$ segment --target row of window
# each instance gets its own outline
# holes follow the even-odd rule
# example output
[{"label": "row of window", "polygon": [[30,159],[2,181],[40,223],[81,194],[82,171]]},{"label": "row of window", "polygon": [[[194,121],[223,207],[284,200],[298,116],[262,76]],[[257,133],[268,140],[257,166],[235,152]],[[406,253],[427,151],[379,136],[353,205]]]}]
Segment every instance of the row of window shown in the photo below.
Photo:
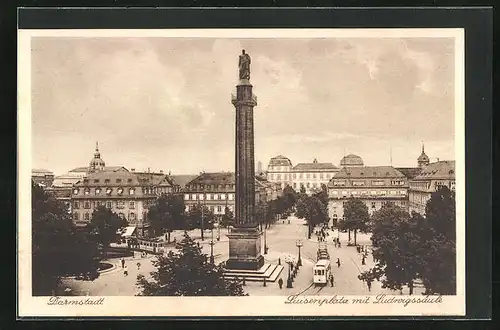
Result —
[{"label": "row of window", "polygon": [[[331,190],[331,195],[337,196],[338,195],[346,196],[351,195],[369,195],[367,194],[374,195],[381,195],[383,196],[388,194],[391,195],[397,195],[399,191],[393,190],[388,191],[384,190],[373,190],[368,193],[368,191],[359,191],[355,190],[351,191],[344,191],[338,192],[340,191],[333,190],[332,192]],[[399,194],[404,195],[408,194],[406,190],[401,190],[400,189]]]},{"label": "row of window", "polygon": [[[386,182],[382,180],[373,180],[372,182],[371,180],[371,185],[376,186],[385,186]],[[351,182],[353,186],[365,186],[366,182],[367,181],[357,180],[356,180],[351,181]],[[334,180],[333,185],[336,186],[346,186],[346,180]],[[392,186],[404,185],[406,181],[398,180],[392,180],[391,183]]]},{"label": "row of window", "polygon": [[[129,195],[134,195],[136,188],[128,188],[128,189],[121,187],[116,188],[108,187],[104,189],[99,187],[94,189],[94,195],[101,195],[101,193],[105,193],[107,196],[112,195],[115,190],[118,195],[122,195],[127,192]],[[166,188],[148,187],[143,187],[142,190],[144,194],[148,195],[157,194],[160,192],[166,192],[164,193],[170,192]],[[84,195],[90,195],[91,189],[89,188],[84,188],[83,191]],[[74,188],[73,193],[74,195],[78,195],[81,189],[79,188]]]},{"label": "row of window", "polygon": [[[114,182],[120,184],[121,183],[126,181],[121,179],[122,178],[117,178]],[[102,181],[106,184],[107,183],[111,183],[111,179],[105,179]],[[101,180],[99,179],[95,179],[94,178],[93,183],[101,183]],[[131,183],[133,179],[129,178],[127,179],[127,183]],[[84,183],[89,183],[89,179],[83,179]]]},{"label": "row of window", "polygon": [[227,194],[185,194],[184,199],[187,200],[205,200],[203,199],[210,200],[226,200],[226,199],[230,200],[234,200],[234,193],[231,193]]},{"label": "row of window", "polygon": [[315,179],[319,177],[319,179],[329,179],[334,176],[332,175],[334,174],[326,173],[308,173],[302,174],[304,173],[282,174],[275,174],[271,173],[270,172],[269,177],[272,182],[273,180],[280,181],[283,176],[283,180],[299,179],[304,179],[302,178],[309,179]]},{"label": "row of window", "polygon": [[195,189],[204,190],[208,190],[206,191],[215,190],[220,190],[224,189],[233,190],[235,189],[235,185],[233,184],[218,184],[213,185],[205,184],[192,184],[185,187],[189,190],[197,190]]},{"label": "row of window", "polygon": [[[207,206],[212,213],[222,213],[226,210],[225,209],[226,206],[219,205],[215,206],[213,205],[209,205],[211,206]],[[194,208],[196,206],[192,205],[186,205],[186,211],[188,211]],[[228,206],[228,208],[232,211],[233,211],[233,207],[232,206]]]},{"label": "row of window", "polygon": [[[397,202],[391,202],[396,204],[394,205],[406,206],[406,201],[398,201],[400,202],[395,201]],[[377,208],[376,207],[376,202],[371,202],[369,206],[373,209]],[[392,203],[389,201],[382,201],[381,204],[383,206],[387,204],[388,203]],[[345,209],[345,207],[347,202],[345,200],[342,204]],[[336,211],[336,207],[334,207],[334,211]]]},{"label": "row of window", "polygon": [[[88,221],[90,221],[91,217],[91,213],[87,212],[83,213],[83,220]],[[131,221],[135,221],[136,219],[136,214],[132,212],[129,214],[128,220]],[[79,221],[80,219],[80,215],[78,212],[74,212],[73,215],[73,220],[75,221]],[[125,215],[122,213],[117,214],[122,218],[125,218]]]},{"label": "row of window", "polygon": [[[114,201],[116,202],[110,201],[84,201],[82,204],[83,208],[86,209],[95,208],[99,206],[104,206],[111,209],[114,203],[115,207],[120,209],[125,208],[127,202],[123,201]],[[73,201],[73,208],[75,209],[79,209],[80,207],[80,202],[78,201]],[[135,201],[129,201],[128,205],[130,209],[135,209]]]}]

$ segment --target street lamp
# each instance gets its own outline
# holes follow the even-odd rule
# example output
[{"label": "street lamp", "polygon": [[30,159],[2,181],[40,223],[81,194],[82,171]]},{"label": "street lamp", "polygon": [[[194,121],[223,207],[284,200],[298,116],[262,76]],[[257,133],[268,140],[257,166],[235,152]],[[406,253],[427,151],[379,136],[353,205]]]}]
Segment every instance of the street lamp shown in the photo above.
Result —
[{"label": "street lamp", "polygon": [[214,241],[213,232],[213,227],[211,230],[211,242],[209,243],[211,247],[210,262],[210,263],[214,264],[214,260],[213,247],[215,243]]},{"label": "street lamp", "polygon": [[267,241],[266,232],[266,228],[264,228],[264,254],[267,254],[268,250]]},{"label": "street lamp", "polygon": [[287,286],[285,287],[290,288],[294,287],[292,285],[291,272],[291,268],[292,262],[290,257],[288,255],[285,259],[285,263],[286,261],[288,265],[288,271]]},{"label": "street lamp", "polygon": [[296,245],[298,247],[299,251],[298,257],[297,266],[298,267],[302,266],[301,255],[301,248],[303,245],[302,241],[301,240],[297,240]]}]

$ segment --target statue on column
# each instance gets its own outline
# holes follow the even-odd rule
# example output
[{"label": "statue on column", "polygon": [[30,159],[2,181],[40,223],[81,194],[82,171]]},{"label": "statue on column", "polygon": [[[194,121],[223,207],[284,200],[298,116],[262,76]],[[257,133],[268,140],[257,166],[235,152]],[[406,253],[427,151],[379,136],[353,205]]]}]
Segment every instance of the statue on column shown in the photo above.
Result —
[{"label": "statue on column", "polygon": [[242,54],[239,57],[239,79],[245,79],[249,80],[250,78],[250,66],[251,60],[249,55],[245,53],[245,50],[242,50]]}]

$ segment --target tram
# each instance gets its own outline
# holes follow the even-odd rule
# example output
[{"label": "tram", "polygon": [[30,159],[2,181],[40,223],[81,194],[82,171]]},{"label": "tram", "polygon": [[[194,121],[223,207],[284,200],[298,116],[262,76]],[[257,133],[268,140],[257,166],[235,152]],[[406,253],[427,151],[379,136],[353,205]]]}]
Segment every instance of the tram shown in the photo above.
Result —
[{"label": "tram", "polygon": [[331,273],[331,269],[330,260],[326,259],[319,259],[313,268],[313,283],[316,285],[326,285],[328,281],[329,277]]}]

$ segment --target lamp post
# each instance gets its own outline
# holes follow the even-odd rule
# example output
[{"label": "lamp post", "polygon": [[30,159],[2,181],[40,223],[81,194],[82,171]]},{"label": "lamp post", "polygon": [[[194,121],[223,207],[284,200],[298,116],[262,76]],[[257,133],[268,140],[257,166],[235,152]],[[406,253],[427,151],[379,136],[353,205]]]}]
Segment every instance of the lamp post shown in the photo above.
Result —
[{"label": "lamp post", "polygon": [[285,259],[285,263],[286,261],[288,265],[288,271],[287,286],[285,287],[290,288],[294,287],[292,285],[291,272],[291,268],[292,262],[290,257],[288,257]]},{"label": "lamp post", "polygon": [[213,231],[213,227],[211,230],[211,242],[209,243],[211,247],[210,262],[210,263],[214,264],[214,260],[213,247],[215,243],[214,240]]},{"label": "lamp post", "polygon": [[298,267],[302,266],[301,255],[301,248],[303,245],[302,241],[301,240],[297,240],[296,245],[298,247],[299,251],[298,257],[297,266]]},{"label": "lamp post", "polygon": [[266,232],[266,228],[264,228],[264,254],[267,254],[268,249],[267,242]]}]

